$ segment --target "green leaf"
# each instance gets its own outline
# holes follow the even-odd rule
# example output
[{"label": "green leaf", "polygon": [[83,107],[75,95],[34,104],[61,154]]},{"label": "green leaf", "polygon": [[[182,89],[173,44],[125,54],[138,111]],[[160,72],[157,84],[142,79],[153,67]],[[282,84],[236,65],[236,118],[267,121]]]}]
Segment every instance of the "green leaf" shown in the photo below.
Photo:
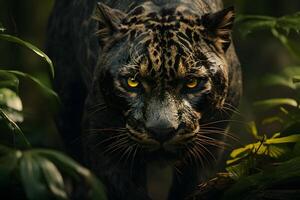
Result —
[{"label": "green leaf", "polygon": [[264,85],[269,86],[282,86],[287,87],[293,89],[295,89],[295,85],[293,83],[290,79],[289,77],[286,77],[282,75],[269,75],[265,77],[263,81]]},{"label": "green leaf", "polygon": [[299,32],[300,30],[300,12],[298,12],[291,15],[288,15],[278,18],[276,22],[277,22],[276,27],[282,29],[286,31],[289,32],[292,30]]},{"label": "green leaf", "polygon": [[16,43],[29,49],[44,59],[48,64],[49,65],[52,77],[54,77],[54,67],[52,62],[50,58],[43,52],[35,46],[27,42],[22,40],[19,38],[6,34],[0,34],[0,39],[2,39],[11,42]]},{"label": "green leaf", "polygon": [[5,88],[0,88],[0,107],[8,116],[12,121],[17,122],[22,122],[23,120],[23,116],[21,112],[23,108],[22,103],[19,97],[16,93],[9,89]]},{"label": "green leaf", "polygon": [[[230,157],[233,158],[241,157],[245,157],[246,154],[247,156],[250,151],[251,153],[251,148],[254,146],[247,145],[247,146],[240,148],[235,149],[231,152]],[[229,162],[228,164],[230,164]]]},{"label": "green leaf", "polygon": [[278,31],[278,30],[273,28],[272,30],[271,28],[271,31],[274,37],[278,39],[290,52],[294,56],[299,58],[300,56],[300,51],[297,46],[294,45],[287,37],[288,36],[286,36]]},{"label": "green leaf", "polygon": [[7,72],[19,77],[26,78],[32,81],[40,87],[42,88],[45,93],[56,98],[59,102],[59,98],[57,94],[51,89],[44,85],[41,81],[34,77],[30,75],[19,71],[9,70],[0,70],[0,74],[2,72]]},{"label": "green leaf", "polygon": [[289,149],[282,145],[280,144],[290,143],[294,143],[300,141],[300,137],[294,135],[280,138],[277,138],[278,135],[275,135],[274,138],[268,139],[263,140],[265,141],[249,144],[244,147],[235,149],[231,152],[230,157],[233,159],[227,160],[226,164],[229,165],[235,164],[240,162],[251,155],[262,155],[267,156],[273,158],[278,158],[280,157],[289,151]]},{"label": "green leaf", "polygon": [[252,121],[248,123],[248,127],[250,132],[254,137],[255,139],[259,140],[263,139],[261,138],[263,137],[258,135],[258,131],[256,125],[254,121]]},{"label": "green leaf", "polygon": [[[278,18],[266,16],[254,15],[242,15],[238,16],[236,21],[237,23],[242,36],[246,36],[250,33],[261,29],[270,30],[275,38],[276,38],[294,55],[298,57],[300,57],[300,49],[292,42],[287,38],[287,34],[291,31],[294,31],[298,33],[300,32],[300,28],[299,24],[300,18],[300,12],[291,15],[283,16]],[[280,32],[285,31],[285,34]]]},{"label": "green leaf", "polygon": [[271,117],[265,118],[262,122],[263,125],[274,123],[277,122],[282,123],[285,121],[281,118],[276,116],[275,117]]},{"label": "green leaf", "polygon": [[16,137],[20,138],[21,141],[20,145],[20,149],[21,147],[24,148],[30,148],[31,146],[29,142],[24,134],[16,123],[7,116],[7,115],[0,107],[0,118],[1,116],[0,121],[1,119],[1,118],[6,122],[14,133],[15,135],[16,133]]},{"label": "green leaf", "polygon": [[296,84],[298,79],[300,82],[300,66],[288,66],[290,67],[286,67],[280,75],[275,74],[267,75],[263,80],[264,85],[269,86],[282,86],[287,87],[293,90],[297,89],[295,82]]},{"label": "green leaf", "polygon": [[267,16],[251,15],[240,15],[238,16],[237,17],[236,22],[238,25],[239,29],[242,34],[243,38],[254,31],[264,29],[270,29],[276,26],[276,19],[272,17]]},{"label": "green leaf", "polygon": [[242,160],[240,163],[226,167],[226,171],[231,175],[229,176],[235,180],[241,179],[240,178],[249,174],[250,168],[254,166],[252,159],[244,159],[246,160]]},{"label": "green leaf", "polygon": [[74,178],[78,181],[81,176],[85,181],[91,188],[90,195],[91,195],[91,199],[100,200],[107,200],[105,192],[104,187],[92,173],[87,169],[83,167],[76,162],[70,158],[56,151],[51,150],[47,150],[35,149],[36,150],[32,150],[37,154],[46,158],[53,162],[58,168],[68,175]]},{"label": "green leaf", "polygon": [[42,174],[41,168],[37,162],[31,154],[32,153],[26,152],[23,156],[20,162],[20,175],[22,184],[25,190],[26,195],[28,199],[33,200],[47,199],[51,199],[51,198],[49,194],[47,186],[43,183],[43,172]]},{"label": "green leaf", "polygon": [[264,110],[272,109],[272,108],[280,106],[286,105],[298,108],[298,104],[296,100],[288,98],[275,98],[273,99],[269,99],[255,102],[254,105],[257,109]]},{"label": "green leaf", "polygon": [[4,32],[5,30],[5,29],[2,24],[1,22],[0,25],[0,32]]},{"label": "green leaf", "polygon": [[284,30],[288,33],[292,30],[298,32],[300,31],[300,12],[298,12],[291,15],[288,15],[277,18],[268,16],[256,15],[238,15],[236,21],[237,24],[239,25],[240,29],[244,35],[256,30],[261,29],[280,29]]},{"label": "green leaf", "polygon": [[277,138],[273,138],[269,139],[264,142],[266,144],[276,144],[291,143],[295,143],[300,142],[300,134],[294,134],[296,135],[292,135],[285,137]]},{"label": "green leaf", "polygon": [[19,83],[19,79],[14,75],[8,72],[4,71],[0,71],[0,88],[7,88],[11,89],[15,91],[18,91]]},{"label": "green leaf", "polygon": [[7,147],[0,145],[0,187],[6,185],[7,185],[10,180],[10,177],[13,171],[17,166],[18,162],[22,155],[22,152],[17,150],[11,149]]},{"label": "green leaf", "polygon": [[[291,179],[296,180],[300,178],[300,157],[298,157],[282,163],[279,166],[270,168],[270,167],[266,170],[256,174],[242,178],[233,185],[230,189],[226,191],[222,199],[260,199],[260,196],[273,187],[279,186],[284,184],[287,180]],[[276,191],[284,190],[287,187],[282,187],[282,189],[277,187]],[[266,199],[271,199],[273,198],[268,198],[265,196]],[[295,199],[293,198],[286,198],[289,199]]]},{"label": "green leaf", "polygon": [[268,145],[266,149],[265,155],[266,155],[272,158],[279,158],[286,154],[290,151],[286,146],[280,145]]},{"label": "green leaf", "polygon": [[68,199],[67,196],[66,189],[64,183],[63,178],[61,174],[55,165],[47,159],[39,156],[37,157],[37,161],[39,164],[44,176],[49,189],[55,197],[55,198],[60,199]]},{"label": "green leaf", "polygon": [[300,83],[300,75],[296,76],[295,75],[292,79],[294,84],[295,83]]},{"label": "green leaf", "polygon": [[285,67],[283,71],[283,75],[284,75],[288,78],[290,78],[296,75],[300,75],[300,66],[287,66],[289,67]]}]

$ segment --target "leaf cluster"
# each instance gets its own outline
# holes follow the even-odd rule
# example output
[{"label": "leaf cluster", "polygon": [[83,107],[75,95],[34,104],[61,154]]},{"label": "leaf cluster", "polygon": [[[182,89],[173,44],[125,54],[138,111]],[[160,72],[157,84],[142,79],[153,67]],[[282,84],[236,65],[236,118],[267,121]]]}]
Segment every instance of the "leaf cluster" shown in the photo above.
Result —
[{"label": "leaf cluster", "polygon": [[[0,186],[1,196],[4,197],[5,193],[1,188],[8,188],[10,183],[13,188],[13,182],[19,183],[27,198],[32,200],[39,199],[70,199],[76,192],[76,187],[85,187],[87,191],[83,194],[78,194],[84,199],[106,199],[105,190],[101,182],[87,169],[64,154],[54,150],[33,148],[26,136],[18,124],[24,122],[22,99],[18,96],[20,79],[25,79],[29,80],[34,84],[38,86],[44,94],[55,99],[59,102],[57,94],[50,88],[43,84],[41,80],[29,74],[14,70],[4,70],[4,67],[0,67],[0,122],[6,126],[6,130],[1,128],[1,135],[13,135],[14,141],[11,145],[9,141],[0,140]],[[35,46],[17,37],[2,33],[6,30],[0,25],[0,40],[12,42],[27,48],[42,58],[48,63],[52,77],[54,77],[54,68],[52,62],[48,56]]]}]

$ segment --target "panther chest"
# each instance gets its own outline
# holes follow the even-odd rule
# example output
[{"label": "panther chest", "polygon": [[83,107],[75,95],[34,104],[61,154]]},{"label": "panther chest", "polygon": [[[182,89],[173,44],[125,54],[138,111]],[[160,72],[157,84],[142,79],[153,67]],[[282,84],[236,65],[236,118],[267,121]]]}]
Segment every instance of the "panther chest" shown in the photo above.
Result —
[{"label": "panther chest", "polygon": [[162,164],[160,163],[149,163],[147,166],[147,183],[146,187],[149,197],[153,200],[167,200],[168,198],[170,189],[172,185],[173,177],[173,170],[171,166]]}]

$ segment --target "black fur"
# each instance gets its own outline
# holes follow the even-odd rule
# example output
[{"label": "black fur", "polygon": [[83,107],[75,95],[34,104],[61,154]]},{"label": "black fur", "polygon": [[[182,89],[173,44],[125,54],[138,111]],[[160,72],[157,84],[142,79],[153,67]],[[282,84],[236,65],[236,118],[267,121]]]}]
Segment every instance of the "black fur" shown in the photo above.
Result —
[{"label": "black fur", "polygon": [[[124,94],[116,90],[112,83],[117,73],[112,66],[116,66],[122,62],[127,63],[128,53],[126,48],[120,50],[120,46],[126,43],[126,38],[120,29],[120,34],[116,34],[113,40],[106,39],[113,35],[116,28],[114,23],[119,23],[123,21],[116,17],[108,24],[103,22],[108,21],[109,15],[104,16],[105,21],[98,22],[94,17],[97,5],[97,0],[57,0],[49,22],[49,27],[47,47],[49,55],[54,62],[56,69],[55,88],[62,100],[63,107],[57,119],[57,125],[66,145],[68,152],[73,156],[86,164],[99,176],[106,186],[109,198],[115,200],[137,200],[150,199],[146,190],[146,166],[149,161],[158,160],[180,160],[185,154],[181,152],[175,155],[155,153],[139,151],[134,161],[122,158],[123,154],[111,154],[103,153],[112,142],[108,137],[121,130],[128,121],[122,114],[131,107],[124,100]],[[218,95],[222,96],[226,102],[233,106],[237,107],[241,93],[241,75],[239,62],[235,54],[234,47],[230,43],[230,33],[221,38],[226,40],[226,44],[219,49],[217,45],[212,48],[225,56],[228,64],[228,88],[223,87],[225,80],[217,72],[211,80],[219,84],[214,85],[213,90],[217,91],[212,95],[204,95],[195,105],[199,112],[203,113],[200,123],[207,123],[231,117],[214,111],[220,103]],[[195,189],[196,185],[206,177],[210,170],[206,168],[200,168],[194,165],[179,162],[175,164],[181,173],[174,172],[174,178],[169,197],[170,200],[183,199]],[[162,15],[169,15],[173,12],[168,8],[181,3],[200,16],[209,13],[214,13],[221,9],[222,5],[221,0],[199,0],[195,1],[183,0],[153,0],[153,5],[150,9],[154,12],[159,8],[167,8],[162,11]],[[127,13],[145,1],[120,0],[102,0],[106,5],[119,11]],[[196,22],[214,28],[218,26],[218,21],[213,24],[207,24],[211,15],[207,15],[203,19]],[[204,39],[208,43],[217,42],[209,31]],[[138,15],[145,10],[138,8],[131,15]],[[219,123],[217,128],[225,128],[228,123]],[[100,30],[107,27],[110,29],[101,31],[101,39],[96,34]],[[131,32],[130,38],[134,38],[140,32]],[[92,129],[102,129],[101,133],[94,134]],[[201,41],[199,34],[194,36],[194,41]],[[138,121],[133,123],[140,125],[146,122]],[[137,19],[131,19],[131,23],[138,23]],[[223,141],[223,136],[214,138]],[[209,147],[213,152],[218,153],[213,147]],[[104,63],[105,59],[109,60],[109,65]],[[121,13],[117,13],[119,17],[125,17]],[[147,15],[155,17],[155,13]],[[187,30],[188,35],[192,34]]]}]

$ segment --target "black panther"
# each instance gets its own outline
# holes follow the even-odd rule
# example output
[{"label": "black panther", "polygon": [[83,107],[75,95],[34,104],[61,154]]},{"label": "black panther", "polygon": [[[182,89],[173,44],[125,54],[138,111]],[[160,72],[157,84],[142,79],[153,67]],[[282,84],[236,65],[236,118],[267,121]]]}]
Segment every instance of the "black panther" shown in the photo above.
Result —
[{"label": "black panther", "polygon": [[240,65],[232,44],[231,31],[235,15],[233,7],[223,9],[221,0],[192,0],[112,1],[106,0],[99,2],[92,0],[59,0],[55,4],[49,24],[49,32],[47,45],[48,53],[55,63],[56,69],[55,87],[64,105],[57,121],[58,128],[63,137],[69,152],[90,167],[100,178],[106,186],[109,199],[117,200],[122,199],[184,199],[219,166],[218,161],[222,154],[222,149],[226,141],[226,128],[233,111],[237,107],[241,93],[241,78]]}]

